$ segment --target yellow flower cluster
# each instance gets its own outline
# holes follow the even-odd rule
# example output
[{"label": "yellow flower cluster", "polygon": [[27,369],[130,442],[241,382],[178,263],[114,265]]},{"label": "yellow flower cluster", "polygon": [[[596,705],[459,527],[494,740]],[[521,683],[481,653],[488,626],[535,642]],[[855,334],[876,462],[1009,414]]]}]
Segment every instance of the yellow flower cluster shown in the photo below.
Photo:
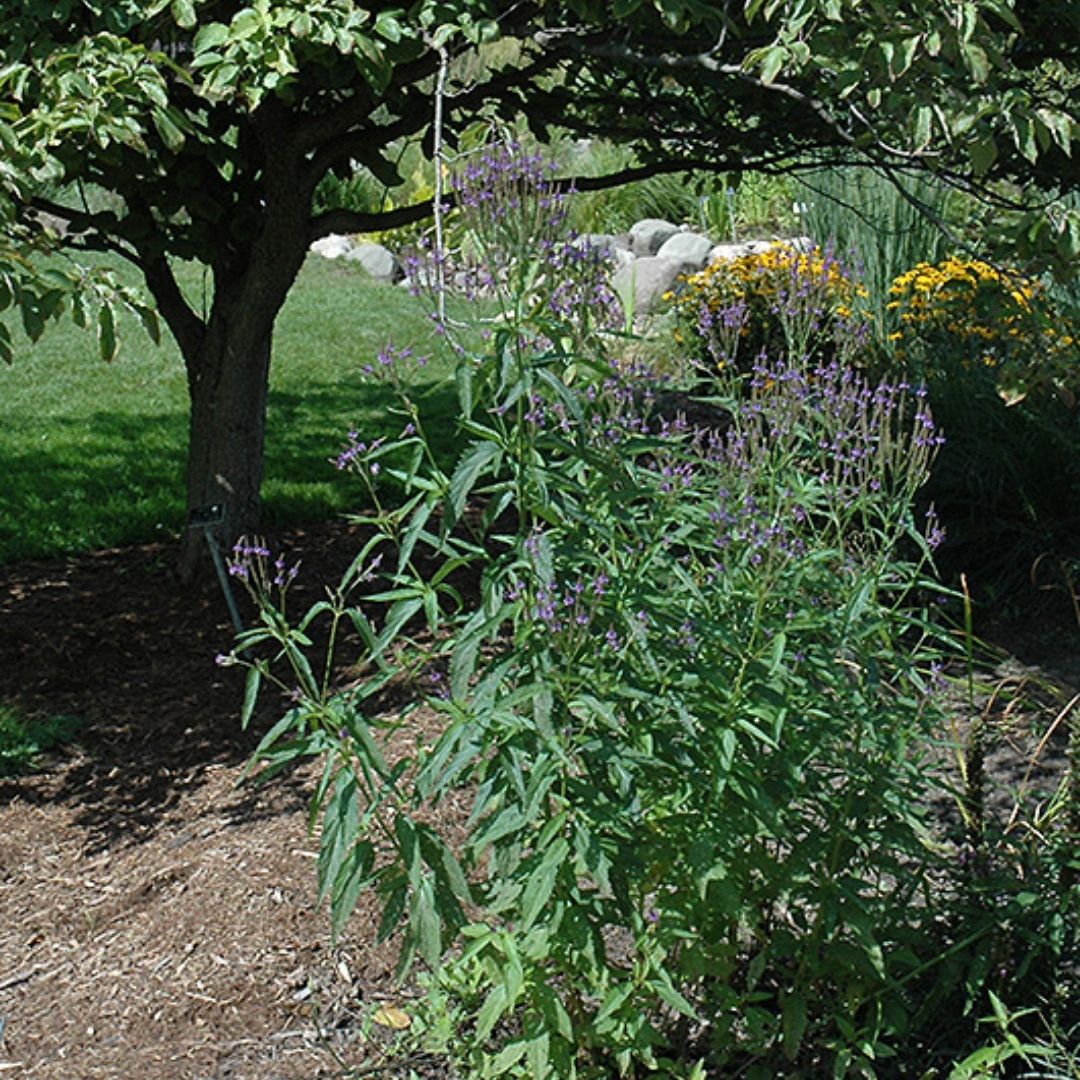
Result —
[{"label": "yellow flower cluster", "polygon": [[868,291],[853,279],[831,254],[816,247],[807,252],[789,244],[777,244],[764,251],[725,261],[718,261],[683,279],[682,288],[666,295],[678,317],[680,326],[708,347],[716,344],[708,339],[726,336],[739,339],[743,356],[774,347],[812,349],[833,335],[838,320],[850,320]]},{"label": "yellow flower cluster", "polygon": [[921,263],[896,278],[891,287],[888,308],[899,316],[900,328],[889,336],[895,341],[926,340],[927,336],[945,335],[963,349],[965,367],[977,361],[988,367],[997,367],[1008,359],[1031,361],[1051,353],[1065,352],[1076,345],[1072,334],[1059,332],[1040,317],[1041,285],[1015,272],[978,260],[952,256],[936,264]]},{"label": "yellow flower cluster", "polygon": [[758,254],[751,254],[727,261],[713,262],[702,270],[686,277],[684,290],[677,295],[672,294],[678,308],[697,310],[703,302],[716,312],[731,298],[773,299],[784,294],[795,280],[823,293],[840,304],[867,295],[865,288],[854,283],[837,261],[816,248],[806,252],[788,244],[777,244]]}]

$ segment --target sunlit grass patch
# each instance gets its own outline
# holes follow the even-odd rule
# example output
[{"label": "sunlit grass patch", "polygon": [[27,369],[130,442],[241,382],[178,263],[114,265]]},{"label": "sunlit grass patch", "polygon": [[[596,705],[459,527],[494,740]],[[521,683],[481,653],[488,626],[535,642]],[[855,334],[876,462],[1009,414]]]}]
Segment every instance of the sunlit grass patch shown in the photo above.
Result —
[{"label": "sunlit grass patch", "polygon": [[[111,365],[100,361],[93,336],[67,323],[56,324],[34,347],[24,344],[15,365],[0,369],[0,546],[0,564],[21,558],[175,538],[184,526],[188,400],[183,363],[170,338],[157,348],[132,319],[122,326],[122,350]],[[308,260],[277,322],[268,413],[264,496],[266,521],[274,525],[330,518],[354,508],[361,488],[342,482],[330,462],[349,430],[360,429],[374,436],[395,434],[401,425],[384,390],[366,380],[361,368],[390,340],[432,350],[437,342],[423,305],[404,289],[375,283],[355,266],[314,257]],[[199,267],[185,266],[178,271],[187,296],[199,311],[207,285]],[[431,399],[432,408],[448,417],[434,426],[452,442],[451,400],[447,396]]]}]

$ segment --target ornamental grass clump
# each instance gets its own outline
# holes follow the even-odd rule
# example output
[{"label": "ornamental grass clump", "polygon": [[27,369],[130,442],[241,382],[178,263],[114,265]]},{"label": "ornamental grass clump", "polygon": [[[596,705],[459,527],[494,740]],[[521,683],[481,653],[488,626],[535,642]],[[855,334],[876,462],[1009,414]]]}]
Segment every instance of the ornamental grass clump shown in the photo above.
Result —
[{"label": "ornamental grass clump", "polygon": [[682,289],[669,295],[678,318],[677,340],[684,342],[698,360],[714,371],[733,366],[745,371],[761,353],[802,358],[825,359],[842,353],[848,363],[866,350],[871,328],[862,304],[868,294],[830,248],[803,249],[791,244],[776,244],[765,251],[728,261],[718,261],[687,277]]},{"label": "ornamental grass clump", "polygon": [[[417,1019],[427,1044],[468,1076],[566,1077],[739,1075],[747,1070],[871,1076],[917,1034],[926,1046],[981,988],[985,977],[962,963],[972,940],[956,935],[942,905],[949,847],[932,843],[924,805],[932,780],[925,751],[941,724],[937,674],[947,642],[927,610],[937,590],[927,572],[937,524],[916,517],[911,506],[942,439],[919,386],[875,381],[834,357],[809,362],[803,349],[727,372],[715,388],[726,422],[707,426],[666,407],[672,388],[643,365],[626,363],[595,330],[581,351],[564,347],[582,329],[533,321],[558,284],[536,275],[529,304],[508,305],[483,354],[461,358],[455,376],[467,445],[453,470],[443,472],[407,399],[401,438],[373,444],[353,432],[336,461],[374,486],[393,478],[405,500],[364,516],[368,538],[339,584],[292,628],[272,611],[238,642],[251,669],[245,718],[266,675],[294,687],[292,708],[263,738],[252,765],[273,773],[309,755],[323,762],[311,816],[321,823],[318,875],[338,933],[365,890],[382,906],[379,938],[399,942],[402,971],[418,969],[428,994]],[[409,684],[441,723],[432,740],[400,740],[393,762],[382,751],[384,735],[411,732],[411,709],[389,717],[375,705],[387,683]],[[311,676],[321,625],[332,646],[352,630],[349,684]],[[466,804],[452,835],[439,832],[432,808]]]}]

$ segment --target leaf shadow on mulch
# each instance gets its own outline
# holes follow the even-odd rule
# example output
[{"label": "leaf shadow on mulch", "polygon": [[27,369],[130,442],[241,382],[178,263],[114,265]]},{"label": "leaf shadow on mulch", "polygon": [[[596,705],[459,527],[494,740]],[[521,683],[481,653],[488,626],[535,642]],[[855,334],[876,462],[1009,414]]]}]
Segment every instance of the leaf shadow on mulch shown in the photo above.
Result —
[{"label": "leaf shadow on mulch", "polygon": [[[262,787],[238,782],[257,740],[282,710],[272,694],[266,695],[246,732],[238,721],[245,673],[214,663],[234,642],[228,612],[214,575],[188,588],[171,574],[172,549],[153,545],[0,567],[0,700],[27,715],[71,714],[81,721],[76,743],[42,756],[34,773],[0,781],[0,1064],[41,1080],[139,1076],[145,1080],[232,1080],[327,1076],[382,1060],[390,1035],[365,1020],[382,1000],[408,1004],[408,993],[394,984],[395,949],[375,942],[376,911],[362,903],[343,942],[331,949],[327,914],[315,897],[314,842],[306,829],[313,770],[303,767]],[[276,544],[304,563],[289,599],[301,611],[339,577],[359,547],[359,531],[343,524],[292,530]],[[246,596],[239,596],[243,614],[253,616]]]}]

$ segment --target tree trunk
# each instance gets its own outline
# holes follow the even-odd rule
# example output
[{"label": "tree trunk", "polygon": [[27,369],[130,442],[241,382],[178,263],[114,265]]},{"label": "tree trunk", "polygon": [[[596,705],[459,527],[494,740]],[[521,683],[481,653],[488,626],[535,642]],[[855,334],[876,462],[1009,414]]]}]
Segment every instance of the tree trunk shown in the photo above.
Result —
[{"label": "tree trunk", "polygon": [[[194,364],[189,365],[190,411],[187,492],[189,520],[205,520],[208,507],[222,507],[224,519],[214,527],[214,538],[227,550],[240,535],[253,533],[258,527],[264,451],[272,331],[275,311],[258,318],[254,312],[236,312],[233,318],[226,305],[220,321],[213,320]],[[188,528],[182,543],[178,572],[183,581],[193,580],[208,551],[203,528]]]},{"label": "tree trunk", "polygon": [[[181,346],[186,366],[191,409],[187,488],[189,520],[205,520],[208,507],[222,506],[225,519],[215,526],[215,537],[224,548],[258,527],[273,324],[304,262],[309,242],[311,201],[317,176],[308,166],[288,112],[271,95],[251,117],[251,133],[263,157],[255,170],[259,195],[254,221],[213,265],[214,296],[209,319],[203,324],[193,316],[168,272],[155,277],[152,259],[148,280]],[[189,528],[184,536],[178,570],[182,580],[192,581],[207,552],[205,528]]]}]

